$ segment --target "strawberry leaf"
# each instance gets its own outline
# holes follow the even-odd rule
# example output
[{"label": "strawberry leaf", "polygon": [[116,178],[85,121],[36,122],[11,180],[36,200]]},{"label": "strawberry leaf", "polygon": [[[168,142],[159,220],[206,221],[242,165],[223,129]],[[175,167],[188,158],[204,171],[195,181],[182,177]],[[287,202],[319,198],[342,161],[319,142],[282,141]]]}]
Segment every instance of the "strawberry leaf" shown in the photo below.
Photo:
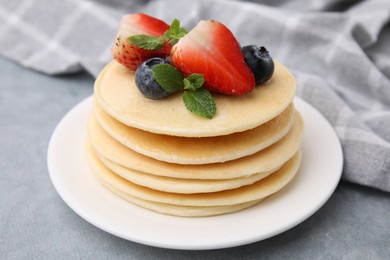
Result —
[{"label": "strawberry leaf", "polygon": [[200,88],[201,88],[204,83],[204,78],[203,74],[199,74],[193,73],[183,80],[184,85],[184,89],[192,90],[196,90]]},{"label": "strawberry leaf", "polygon": [[202,117],[204,117],[210,119],[215,115],[216,111],[216,106],[212,96],[209,91],[203,88],[200,88],[196,90],[185,90],[183,96],[183,100],[188,110],[193,113]]},{"label": "strawberry leaf", "polygon": [[164,38],[162,37],[158,37],[146,35],[136,35],[128,37],[128,41],[132,43],[134,45],[140,48],[148,50],[159,50],[163,47],[164,43]]},{"label": "strawberry leaf", "polygon": [[171,65],[167,64],[157,64],[152,70],[153,75],[158,84],[165,90],[169,92],[175,92],[181,89],[183,89],[184,85],[183,80],[184,76],[181,72]]}]

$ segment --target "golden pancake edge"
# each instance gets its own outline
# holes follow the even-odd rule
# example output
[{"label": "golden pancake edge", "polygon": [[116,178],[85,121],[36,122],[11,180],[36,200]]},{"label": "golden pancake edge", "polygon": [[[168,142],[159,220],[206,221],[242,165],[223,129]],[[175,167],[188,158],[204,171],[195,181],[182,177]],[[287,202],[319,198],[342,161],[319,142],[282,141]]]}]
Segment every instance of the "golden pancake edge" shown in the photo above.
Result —
[{"label": "golden pancake edge", "polygon": [[262,199],[276,192],[284,187],[295,175],[298,171],[301,160],[301,152],[300,150],[278,170],[266,177],[250,185],[246,185],[238,188],[214,192],[204,193],[187,194],[167,192],[160,191],[141,186],[127,180],[114,173],[105,166],[98,158],[92,149],[86,148],[87,156],[93,173],[104,185],[108,185],[122,192],[147,201],[183,206],[225,206],[239,204]]},{"label": "golden pancake edge", "polygon": [[95,102],[93,111],[94,116],[100,126],[113,138],[136,152],[155,159],[162,161],[181,164],[205,164],[229,161],[249,155],[253,154],[267,147],[280,140],[289,130],[293,124],[295,119],[293,105],[288,106],[282,113],[271,120],[255,128],[249,130],[228,135],[199,138],[193,138],[179,137],[152,133],[124,125],[107,114]]},{"label": "golden pancake edge", "polygon": [[98,154],[119,165],[138,171],[151,174],[168,177],[188,179],[228,179],[241,177],[251,175],[255,173],[271,171],[277,168],[293,156],[300,147],[300,142],[303,132],[303,121],[300,115],[296,111],[295,116],[296,120],[288,133],[282,139],[268,147],[254,154],[222,163],[200,164],[194,165],[170,163],[158,160],[142,155],[123,145],[110,136],[97,122],[91,114],[89,121],[88,120],[87,135],[89,141]]}]

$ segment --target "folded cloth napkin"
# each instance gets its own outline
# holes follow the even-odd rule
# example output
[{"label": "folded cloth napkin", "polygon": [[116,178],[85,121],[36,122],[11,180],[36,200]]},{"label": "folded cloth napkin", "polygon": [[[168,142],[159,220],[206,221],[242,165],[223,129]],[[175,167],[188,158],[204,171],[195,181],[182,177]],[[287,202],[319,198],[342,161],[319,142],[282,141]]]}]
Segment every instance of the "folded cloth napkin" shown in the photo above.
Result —
[{"label": "folded cloth napkin", "polygon": [[122,15],[129,13],[142,12],[158,17],[169,23],[175,18],[179,19],[186,28],[190,29],[201,19],[214,19],[220,21],[229,27],[242,45],[250,44],[265,45],[273,57],[288,66],[296,76],[298,84],[297,94],[320,110],[334,127],[341,141],[345,159],[342,179],[390,192],[390,0],[356,1],[337,0],[309,1],[299,0],[259,1],[238,1],[206,0],[202,1],[176,0],[131,1],[121,0],[110,1],[106,0],[85,1],[69,0],[28,0],[18,1],[0,0],[0,54],[25,66],[49,74],[60,74],[86,70],[95,76],[111,58],[110,50],[118,23]]}]

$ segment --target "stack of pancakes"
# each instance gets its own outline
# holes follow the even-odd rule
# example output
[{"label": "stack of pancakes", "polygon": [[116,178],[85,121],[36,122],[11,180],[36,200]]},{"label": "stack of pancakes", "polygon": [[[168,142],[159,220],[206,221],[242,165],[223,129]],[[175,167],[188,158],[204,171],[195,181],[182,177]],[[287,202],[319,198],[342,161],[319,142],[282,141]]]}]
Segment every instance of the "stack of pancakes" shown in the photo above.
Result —
[{"label": "stack of pancakes", "polygon": [[89,118],[86,149],[92,171],[102,184],[117,195],[139,206],[162,213],[180,216],[205,216],[223,214],[240,210],[251,206],[283,188],[297,173],[301,160],[300,144],[303,131],[303,121],[292,103],[295,92],[295,80],[286,68],[279,63],[275,63],[275,72],[271,80],[257,88],[251,93],[238,97],[222,95],[213,95],[218,110],[213,119],[207,119],[194,115],[186,109],[179,92],[163,100],[151,100],[144,98],[135,85],[134,74],[113,60],[100,74],[95,83],[93,112]]}]

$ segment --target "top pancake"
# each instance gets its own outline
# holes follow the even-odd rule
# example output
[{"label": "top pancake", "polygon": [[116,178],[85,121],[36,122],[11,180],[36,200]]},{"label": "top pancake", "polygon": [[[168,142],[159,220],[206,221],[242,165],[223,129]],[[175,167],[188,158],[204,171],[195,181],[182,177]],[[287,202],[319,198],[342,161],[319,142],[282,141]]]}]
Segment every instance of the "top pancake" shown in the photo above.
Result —
[{"label": "top pancake", "polygon": [[240,96],[233,96],[213,94],[218,111],[212,119],[206,119],[195,115],[188,111],[183,102],[181,93],[177,93],[163,100],[151,100],[144,97],[139,91],[135,84],[133,73],[115,61],[111,61],[104,69],[96,80],[94,92],[96,100],[104,111],[119,121],[129,126],[159,134],[188,137],[202,137],[226,135],[251,129],[260,125],[279,115],[293,100],[296,86],[294,78],[282,64],[275,62],[275,71],[273,77],[266,84],[257,87],[250,93]]}]

